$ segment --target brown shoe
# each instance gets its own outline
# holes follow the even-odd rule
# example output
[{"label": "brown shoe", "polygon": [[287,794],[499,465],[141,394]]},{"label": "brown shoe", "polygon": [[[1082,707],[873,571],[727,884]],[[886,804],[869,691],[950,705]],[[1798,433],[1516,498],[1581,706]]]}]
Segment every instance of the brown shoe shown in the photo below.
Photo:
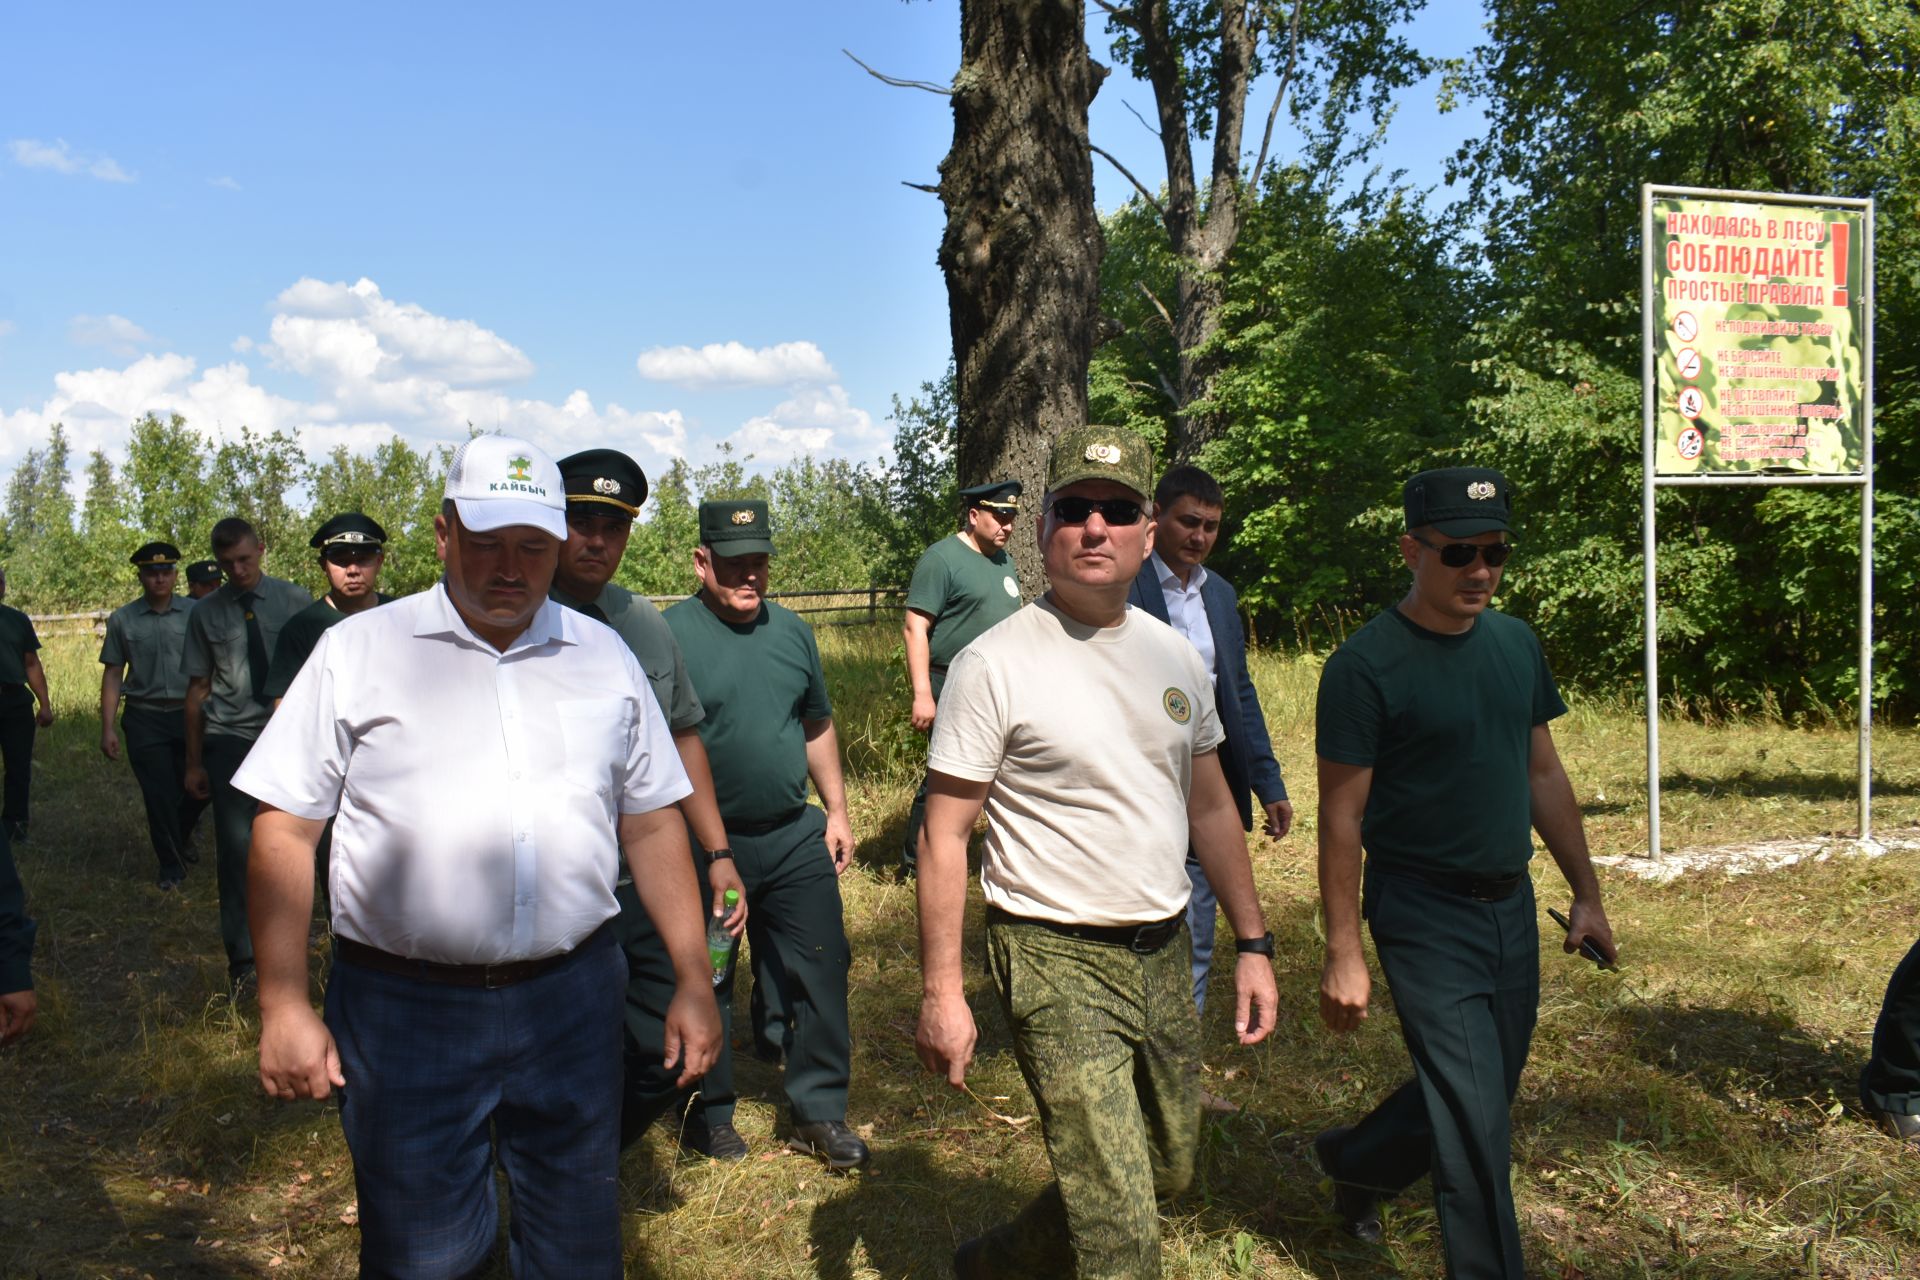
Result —
[{"label": "brown shoe", "polygon": [[1203,1112],[1214,1114],[1234,1114],[1241,1110],[1240,1106],[1230,1100],[1203,1089],[1200,1092],[1200,1099]]}]

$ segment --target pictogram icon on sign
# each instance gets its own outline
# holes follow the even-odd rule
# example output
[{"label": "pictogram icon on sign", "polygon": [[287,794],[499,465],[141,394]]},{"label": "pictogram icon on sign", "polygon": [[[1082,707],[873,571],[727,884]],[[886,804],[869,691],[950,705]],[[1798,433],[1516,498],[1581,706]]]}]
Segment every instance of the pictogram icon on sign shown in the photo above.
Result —
[{"label": "pictogram icon on sign", "polygon": [[1698,352],[1690,347],[1684,347],[1677,353],[1676,363],[1679,374],[1682,378],[1690,381],[1698,377],[1701,371],[1702,361]]},{"label": "pictogram icon on sign", "polygon": [[1681,311],[1674,316],[1671,327],[1674,334],[1683,342],[1691,342],[1698,334],[1698,322],[1696,318],[1691,312]]},{"label": "pictogram icon on sign", "polygon": [[1681,458],[1690,461],[1699,457],[1704,447],[1704,436],[1698,427],[1690,426],[1681,431],[1676,441],[1676,448]]},{"label": "pictogram icon on sign", "polygon": [[1677,400],[1677,407],[1682,416],[1690,420],[1697,418],[1704,408],[1704,396],[1698,387],[1688,386],[1681,391]]}]

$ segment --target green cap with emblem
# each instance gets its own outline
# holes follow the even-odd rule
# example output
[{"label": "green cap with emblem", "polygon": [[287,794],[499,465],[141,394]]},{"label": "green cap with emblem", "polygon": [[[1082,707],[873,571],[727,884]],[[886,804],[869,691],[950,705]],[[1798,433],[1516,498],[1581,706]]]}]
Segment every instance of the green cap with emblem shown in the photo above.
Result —
[{"label": "green cap with emblem", "polygon": [[774,553],[767,502],[759,500],[703,501],[699,507],[700,542],[721,558]]},{"label": "green cap with emblem", "polygon": [[1079,481],[1095,479],[1110,480],[1129,488],[1144,501],[1153,491],[1153,460],[1151,447],[1144,438],[1129,430],[1106,426],[1088,426],[1063,433],[1055,442],[1050,457],[1047,488],[1056,491]]},{"label": "green cap with emblem", "polygon": [[1510,489],[1505,477],[1495,469],[1479,467],[1453,467],[1420,472],[1407,481],[1403,493],[1406,528],[1412,530],[1429,526],[1445,536],[1461,538],[1510,529]]}]

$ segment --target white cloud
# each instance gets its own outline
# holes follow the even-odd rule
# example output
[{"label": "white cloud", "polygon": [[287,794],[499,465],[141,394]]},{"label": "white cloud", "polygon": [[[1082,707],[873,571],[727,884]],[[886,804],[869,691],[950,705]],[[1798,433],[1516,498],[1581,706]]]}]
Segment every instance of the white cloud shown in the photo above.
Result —
[{"label": "white cloud", "polygon": [[852,405],[844,388],[836,384],[824,387],[801,389],[766,414],[752,418],[727,439],[741,452],[752,454],[758,462],[783,463],[804,454],[830,453],[862,458],[875,456],[886,443],[886,436],[867,412]]},{"label": "white cloud", "polygon": [[792,386],[833,382],[837,374],[815,343],[804,341],[783,343],[758,349],[750,348],[734,340],[695,348],[688,346],[659,347],[640,353],[635,365],[643,378],[697,388],[752,386]]},{"label": "white cloud", "polygon": [[98,316],[82,314],[73,317],[69,323],[69,339],[77,345],[102,347],[118,355],[131,356],[142,348],[153,344],[154,338],[135,322],[117,314]]},{"label": "white cloud", "polygon": [[350,398],[357,389],[415,381],[424,383],[495,384],[521,380],[533,374],[533,364],[518,348],[472,321],[445,318],[412,303],[397,303],[384,297],[376,283],[363,277],[352,286],[303,278],[276,298],[270,343],[261,349],[274,365],[331,384],[336,395]]},{"label": "white cloud", "polygon": [[64,139],[56,139],[50,144],[33,139],[14,139],[7,144],[15,163],[26,168],[45,169],[70,176],[85,175],[107,182],[130,183],[137,180],[110,157],[75,152]]},{"label": "white cloud", "polygon": [[230,176],[219,176],[208,179],[208,185],[225,190],[238,192],[242,189],[239,183]]}]

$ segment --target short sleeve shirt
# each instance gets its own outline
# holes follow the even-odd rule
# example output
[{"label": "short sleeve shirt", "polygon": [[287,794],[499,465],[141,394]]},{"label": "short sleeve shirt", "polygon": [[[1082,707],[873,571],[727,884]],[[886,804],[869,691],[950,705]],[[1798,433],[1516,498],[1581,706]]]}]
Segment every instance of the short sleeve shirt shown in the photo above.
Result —
[{"label": "short sleeve shirt", "polygon": [[814,633],[804,621],[784,607],[767,601],[754,621],[740,625],[723,621],[697,596],[671,606],[662,614],[678,641],[705,715],[699,730],[713,770],[718,804],[724,820],[742,823],[769,821],[789,815],[806,803],[808,778],[804,721],[827,719],[832,713]]},{"label": "short sleeve shirt", "polygon": [[476,636],[440,586],[343,620],[326,632],[236,775],[236,788],[309,820],[335,817],[329,878],[334,930],[346,937],[412,958],[467,964],[533,959],[568,951],[617,913],[618,817],[663,808],[691,793],[687,778],[639,665],[611,631],[548,601],[503,653]]},{"label": "short sleeve shirt", "polygon": [[1529,767],[1532,731],[1567,711],[1536,636],[1522,621],[1488,609],[1468,632],[1450,636],[1421,628],[1394,608],[1373,618],[1327,660],[1318,689],[1316,753],[1329,761],[1373,769],[1361,840],[1370,858],[1380,863],[1471,875],[1502,876],[1522,870],[1532,854]]},{"label": "short sleeve shirt", "polygon": [[[347,617],[323,597],[296,614],[283,626],[271,651],[272,657],[264,695],[270,699],[283,698],[324,632]],[[376,606],[391,603],[393,598],[376,592]]]},{"label": "short sleeve shirt", "polygon": [[[676,732],[699,725],[705,714],[690,677],[680,648],[659,609],[647,601],[610,582],[592,604],[630,649],[646,675],[653,692],[672,730]],[[557,588],[550,591],[553,599],[584,614],[586,605]]]},{"label": "short sleeve shirt", "polygon": [[[204,709],[207,733],[255,738],[267,721],[271,706],[254,698],[248,659],[248,626],[239,594],[230,582],[198,602],[191,611],[180,670],[188,677],[210,677],[212,687]],[[295,584],[263,574],[256,589],[255,615],[260,624],[270,662],[281,629],[297,613],[314,602],[309,592]]]},{"label": "short sleeve shirt", "polygon": [[1170,628],[1131,607],[1118,627],[1092,628],[1066,617],[1043,598],[969,645],[949,671],[928,755],[931,770],[990,785],[986,800],[988,827],[981,881],[987,902],[1020,917],[1089,925],[1139,924],[1167,918],[1183,910],[1191,893],[1185,863],[1189,842],[1188,809],[1194,757],[1215,749],[1224,738],[1207,673],[1195,648]]},{"label": "short sleeve shirt", "polygon": [[27,614],[10,606],[0,605],[0,684],[23,684],[26,679],[25,656],[41,647],[31,620]]},{"label": "short sleeve shirt", "polygon": [[121,688],[129,704],[155,710],[178,710],[184,702],[188,679],[180,669],[190,613],[195,603],[190,598],[174,596],[167,610],[154,610],[143,597],[115,610],[108,618],[99,660],[105,666],[126,666]]},{"label": "short sleeve shirt", "polygon": [[929,547],[917,563],[909,587],[907,607],[933,619],[930,641],[930,663],[935,668],[948,668],[962,649],[983,633],[1020,610],[1022,602],[1014,568],[1004,549],[987,555],[972,548],[956,533]]}]

